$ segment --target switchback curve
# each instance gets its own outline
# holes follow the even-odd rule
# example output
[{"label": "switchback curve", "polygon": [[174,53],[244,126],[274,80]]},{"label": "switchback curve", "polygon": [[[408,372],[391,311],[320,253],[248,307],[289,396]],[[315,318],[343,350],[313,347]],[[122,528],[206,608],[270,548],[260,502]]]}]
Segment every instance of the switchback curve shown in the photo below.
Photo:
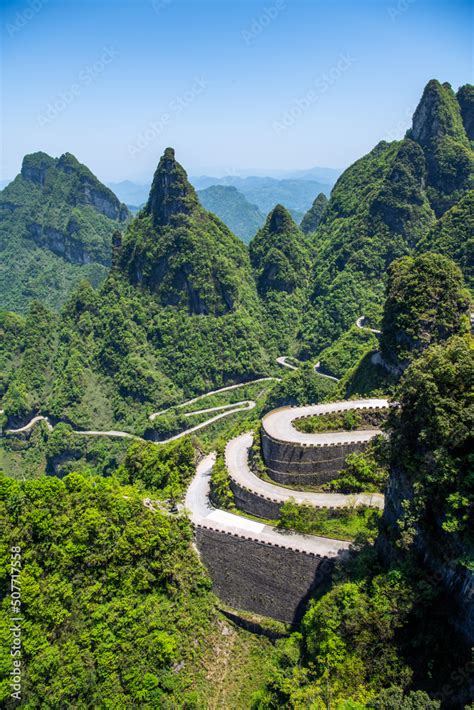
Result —
[{"label": "switchback curve", "polygon": [[298,504],[306,504],[314,507],[335,508],[343,508],[361,506],[367,506],[383,509],[384,503],[384,494],[376,493],[344,494],[334,493],[326,493],[292,490],[264,480],[257,476],[251,469],[249,463],[249,451],[253,442],[253,434],[245,433],[229,441],[226,447],[225,454],[226,465],[230,478],[241,487],[255,495],[278,504],[282,504],[292,499]]},{"label": "switchback curve", "polygon": [[327,538],[279,531],[265,524],[213,507],[209,500],[211,471],[215,461],[215,454],[210,454],[200,461],[196,469],[195,475],[187,491],[185,499],[185,508],[189,511],[191,520],[195,527],[205,528],[228,535],[244,539],[248,539],[268,545],[316,555],[322,557],[334,558],[350,548],[350,543],[343,541]]},{"label": "switchback curve", "polygon": [[307,433],[298,431],[293,425],[294,420],[311,416],[342,412],[351,410],[372,409],[384,409],[390,407],[387,399],[368,399],[366,400],[350,400],[298,407],[283,407],[273,410],[264,416],[262,420],[262,426],[266,434],[275,441],[306,446],[328,446],[338,444],[349,444],[359,442],[366,442],[382,432],[378,429],[366,430]]}]

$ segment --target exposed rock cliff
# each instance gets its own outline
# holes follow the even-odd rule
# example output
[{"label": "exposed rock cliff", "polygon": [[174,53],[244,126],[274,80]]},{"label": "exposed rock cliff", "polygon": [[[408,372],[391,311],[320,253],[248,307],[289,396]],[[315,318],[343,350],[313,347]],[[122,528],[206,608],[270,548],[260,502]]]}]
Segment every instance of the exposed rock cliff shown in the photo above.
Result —
[{"label": "exposed rock cliff", "polygon": [[104,278],[112,256],[111,242],[113,230],[122,228],[129,217],[128,210],[107,187],[98,180],[87,167],[79,163],[75,157],[67,153],[56,159],[41,152],[25,156],[20,174],[0,194],[0,243],[2,251],[2,262],[0,274],[0,307],[23,311],[33,299],[37,298],[55,308],[61,306],[74,286],[84,277],[97,284]]}]

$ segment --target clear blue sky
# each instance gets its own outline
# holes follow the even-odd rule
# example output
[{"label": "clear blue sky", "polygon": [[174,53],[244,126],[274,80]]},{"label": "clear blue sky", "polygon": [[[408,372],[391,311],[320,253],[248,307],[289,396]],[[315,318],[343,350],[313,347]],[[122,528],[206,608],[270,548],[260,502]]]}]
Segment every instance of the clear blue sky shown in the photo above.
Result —
[{"label": "clear blue sky", "polygon": [[247,167],[260,170],[308,168],[315,165],[345,167],[370,149],[380,140],[402,136],[426,82],[433,77],[457,87],[472,80],[472,13],[468,0],[263,0],[2,0],[3,29],[2,40],[2,178],[11,178],[19,171],[23,154],[41,149],[55,156],[69,150],[104,180],[149,180],[164,146],[175,146],[178,158],[191,174],[241,171]]}]

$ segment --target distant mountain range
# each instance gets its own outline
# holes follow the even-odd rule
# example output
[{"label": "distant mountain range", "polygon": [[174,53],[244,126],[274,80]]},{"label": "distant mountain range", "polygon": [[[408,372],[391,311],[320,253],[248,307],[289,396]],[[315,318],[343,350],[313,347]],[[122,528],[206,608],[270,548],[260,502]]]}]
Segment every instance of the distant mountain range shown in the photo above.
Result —
[{"label": "distant mountain range", "polygon": [[256,205],[249,202],[245,196],[233,186],[221,185],[213,185],[197,192],[199,200],[204,208],[215,214],[244,242],[248,243],[265,222],[265,216]]},{"label": "distant mountain range", "polygon": [[[204,175],[191,177],[190,182],[199,192],[215,185],[221,185],[234,187],[242,193],[251,204],[256,205],[265,216],[279,203],[284,205],[293,215],[297,219],[305,213],[311,206],[316,196],[321,192],[328,196],[341,171],[335,169],[315,167],[311,169],[298,171],[282,171],[270,176],[242,176],[230,175],[222,177],[216,177]],[[119,182],[112,182],[107,184],[122,201],[133,208],[144,204],[148,198],[150,183],[139,183],[128,180]]]}]

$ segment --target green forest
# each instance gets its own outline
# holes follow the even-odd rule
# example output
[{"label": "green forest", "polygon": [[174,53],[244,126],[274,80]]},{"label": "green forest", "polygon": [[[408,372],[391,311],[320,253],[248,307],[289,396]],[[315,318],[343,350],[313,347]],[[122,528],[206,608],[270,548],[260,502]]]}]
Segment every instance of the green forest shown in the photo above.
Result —
[{"label": "green forest", "polygon": [[[472,688],[472,603],[474,486],[472,445],[474,368],[472,226],[473,216],[472,85],[457,90],[434,80],[428,82],[404,139],[380,143],[341,174],[329,198],[320,192],[299,226],[283,204],[275,205],[266,218],[250,203],[240,222],[231,203],[228,225],[206,208],[232,188],[217,185],[198,196],[171,147],[165,150],[157,166],[148,200],[135,216],[69,152],[56,159],[40,152],[25,156],[20,174],[1,193],[0,428],[1,601],[0,704],[7,709],[19,706],[11,694],[11,564],[17,554],[22,624],[22,708],[200,708],[352,710],[468,710]],[[295,534],[345,542],[349,554],[336,558],[329,582],[310,587],[299,617],[289,624],[246,609],[231,609],[219,596],[196,536],[197,525],[184,504],[203,461],[216,454],[209,481],[212,506],[288,537]],[[377,431],[370,443],[349,453],[332,479],[303,491],[352,497],[343,508],[298,503],[290,497],[274,516],[242,512],[226,453],[228,441],[251,431],[250,465],[264,483],[275,483],[265,460],[261,419],[276,409],[362,399],[365,409],[299,418],[294,427],[301,437]],[[383,506],[355,502],[361,494],[385,497]],[[369,405],[373,398],[389,399],[380,412]]]}]

